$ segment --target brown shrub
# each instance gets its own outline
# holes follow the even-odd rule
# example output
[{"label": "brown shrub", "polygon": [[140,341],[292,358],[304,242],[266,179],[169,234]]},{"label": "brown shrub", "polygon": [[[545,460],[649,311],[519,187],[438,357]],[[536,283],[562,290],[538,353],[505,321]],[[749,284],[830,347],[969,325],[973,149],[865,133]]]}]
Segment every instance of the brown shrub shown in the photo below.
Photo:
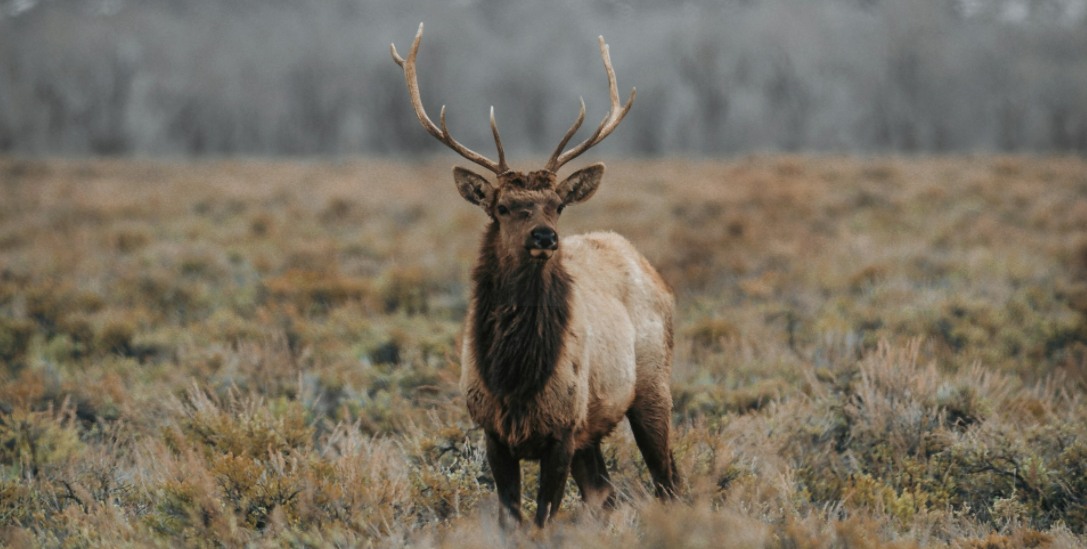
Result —
[{"label": "brown shrub", "polygon": [[35,331],[34,324],[26,320],[11,319],[0,317],[0,362],[4,363],[16,368],[24,364],[31,341]]},{"label": "brown shrub", "polygon": [[293,305],[302,311],[320,312],[329,310],[347,303],[358,302],[366,306],[373,303],[376,293],[370,280],[319,271],[292,269],[278,276],[265,278],[263,282],[264,287],[271,298],[284,301]]}]

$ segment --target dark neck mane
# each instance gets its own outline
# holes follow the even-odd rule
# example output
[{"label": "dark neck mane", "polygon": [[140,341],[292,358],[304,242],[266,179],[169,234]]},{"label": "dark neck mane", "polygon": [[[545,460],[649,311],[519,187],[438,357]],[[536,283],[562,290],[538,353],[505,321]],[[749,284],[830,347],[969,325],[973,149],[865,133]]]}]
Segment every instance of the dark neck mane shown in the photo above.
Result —
[{"label": "dark neck mane", "polygon": [[515,404],[536,395],[550,378],[563,351],[563,343],[570,315],[571,278],[561,265],[559,255],[545,262],[527,261],[513,268],[501,265],[496,247],[499,236],[498,223],[492,222],[485,233],[478,263],[473,272],[473,289],[474,321],[471,327],[474,345],[472,351],[482,379],[492,394],[509,403]]}]

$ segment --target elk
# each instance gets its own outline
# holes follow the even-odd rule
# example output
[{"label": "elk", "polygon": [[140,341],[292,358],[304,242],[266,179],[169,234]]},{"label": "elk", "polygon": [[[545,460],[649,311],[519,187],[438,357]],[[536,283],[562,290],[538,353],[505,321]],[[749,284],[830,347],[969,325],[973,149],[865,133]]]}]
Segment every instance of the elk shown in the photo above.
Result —
[{"label": "elk", "polygon": [[541,528],[559,509],[568,475],[572,474],[583,500],[591,506],[613,506],[615,498],[600,443],[626,417],[653,481],[657,498],[675,498],[679,478],[669,441],[672,401],[669,385],[672,361],[674,300],[671,290],[647,260],[623,237],[607,231],[560,238],[555,228],[564,207],[586,201],[596,192],[606,167],[601,163],[592,164],[558,181],[557,170],[610,135],[632,107],[636,91],[621,105],[608,47],[601,36],[598,40],[609,84],[611,108],[596,130],[585,140],[566,151],[566,146],[584,121],[586,103],[542,170],[515,172],[507,165],[492,106],[489,119],[499,158],[496,163],[453,139],[446,126],[444,105],[437,125],[429,118],[422,103],[416,75],[416,58],[424,30],[421,23],[406,61],[391,44],[392,58],[403,70],[411,103],[421,124],[434,137],[470,161],[494,173],[495,183],[467,169],[455,166],[452,177],[461,196],[489,215],[472,279],[470,300],[462,335],[460,383],[471,419],[485,432],[486,454],[500,502],[500,522],[505,523],[507,514],[521,524],[521,459],[540,462],[535,523]]}]

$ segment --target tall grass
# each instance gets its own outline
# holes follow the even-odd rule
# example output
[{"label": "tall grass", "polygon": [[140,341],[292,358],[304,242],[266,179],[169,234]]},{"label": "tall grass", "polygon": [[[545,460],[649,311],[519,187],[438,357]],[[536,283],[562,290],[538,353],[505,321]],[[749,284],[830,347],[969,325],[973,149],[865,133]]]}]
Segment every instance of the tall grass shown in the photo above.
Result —
[{"label": "tall grass", "polygon": [[[506,545],[808,547],[1084,547],[1087,541],[1087,162],[1063,157],[849,158],[758,155],[727,162],[614,162],[596,199],[563,214],[562,233],[610,228],[626,235],[655,263],[678,294],[677,355],[673,378],[675,442],[686,495],[680,503],[660,506],[648,493],[648,475],[625,426],[607,441],[605,455],[620,497],[615,511],[584,509],[571,483],[557,522],[545,530],[501,531],[480,432],[471,425],[457,389],[459,321],[464,314],[468,274],[484,220],[478,210],[455,199],[445,160],[411,166],[381,161],[297,162],[241,160],[192,163],[0,158],[0,527],[0,539],[12,546],[224,545],[412,546]],[[526,465],[526,486],[535,485],[535,465]]]}]

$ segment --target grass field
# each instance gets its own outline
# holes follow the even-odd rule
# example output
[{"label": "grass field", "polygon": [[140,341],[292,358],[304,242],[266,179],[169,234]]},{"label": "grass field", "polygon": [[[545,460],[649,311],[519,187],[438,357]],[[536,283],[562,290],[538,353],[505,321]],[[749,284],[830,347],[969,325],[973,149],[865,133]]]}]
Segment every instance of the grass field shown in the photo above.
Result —
[{"label": "grass field", "polygon": [[[621,504],[609,514],[582,509],[572,483],[558,520],[546,530],[501,531],[479,431],[471,426],[457,388],[459,323],[484,215],[455,194],[447,158],[417,165],[376,160],[171,162],[0,158],[0,544],[15,546],[378,546],[929,547],[1087,547],[1087,160],[1055,157],[853,158],[756,156],[724,162],[614,160],[595,199],[565,212],[560,234],[611,228],[632,240],[676,290],[679,310],[673,384],[676,452],[686,491],[683,502],[664,507],[648,497],[649,479],[625,424],[604,445]],[[535,489],[534,465],[526,465],[526,496]]]}]

